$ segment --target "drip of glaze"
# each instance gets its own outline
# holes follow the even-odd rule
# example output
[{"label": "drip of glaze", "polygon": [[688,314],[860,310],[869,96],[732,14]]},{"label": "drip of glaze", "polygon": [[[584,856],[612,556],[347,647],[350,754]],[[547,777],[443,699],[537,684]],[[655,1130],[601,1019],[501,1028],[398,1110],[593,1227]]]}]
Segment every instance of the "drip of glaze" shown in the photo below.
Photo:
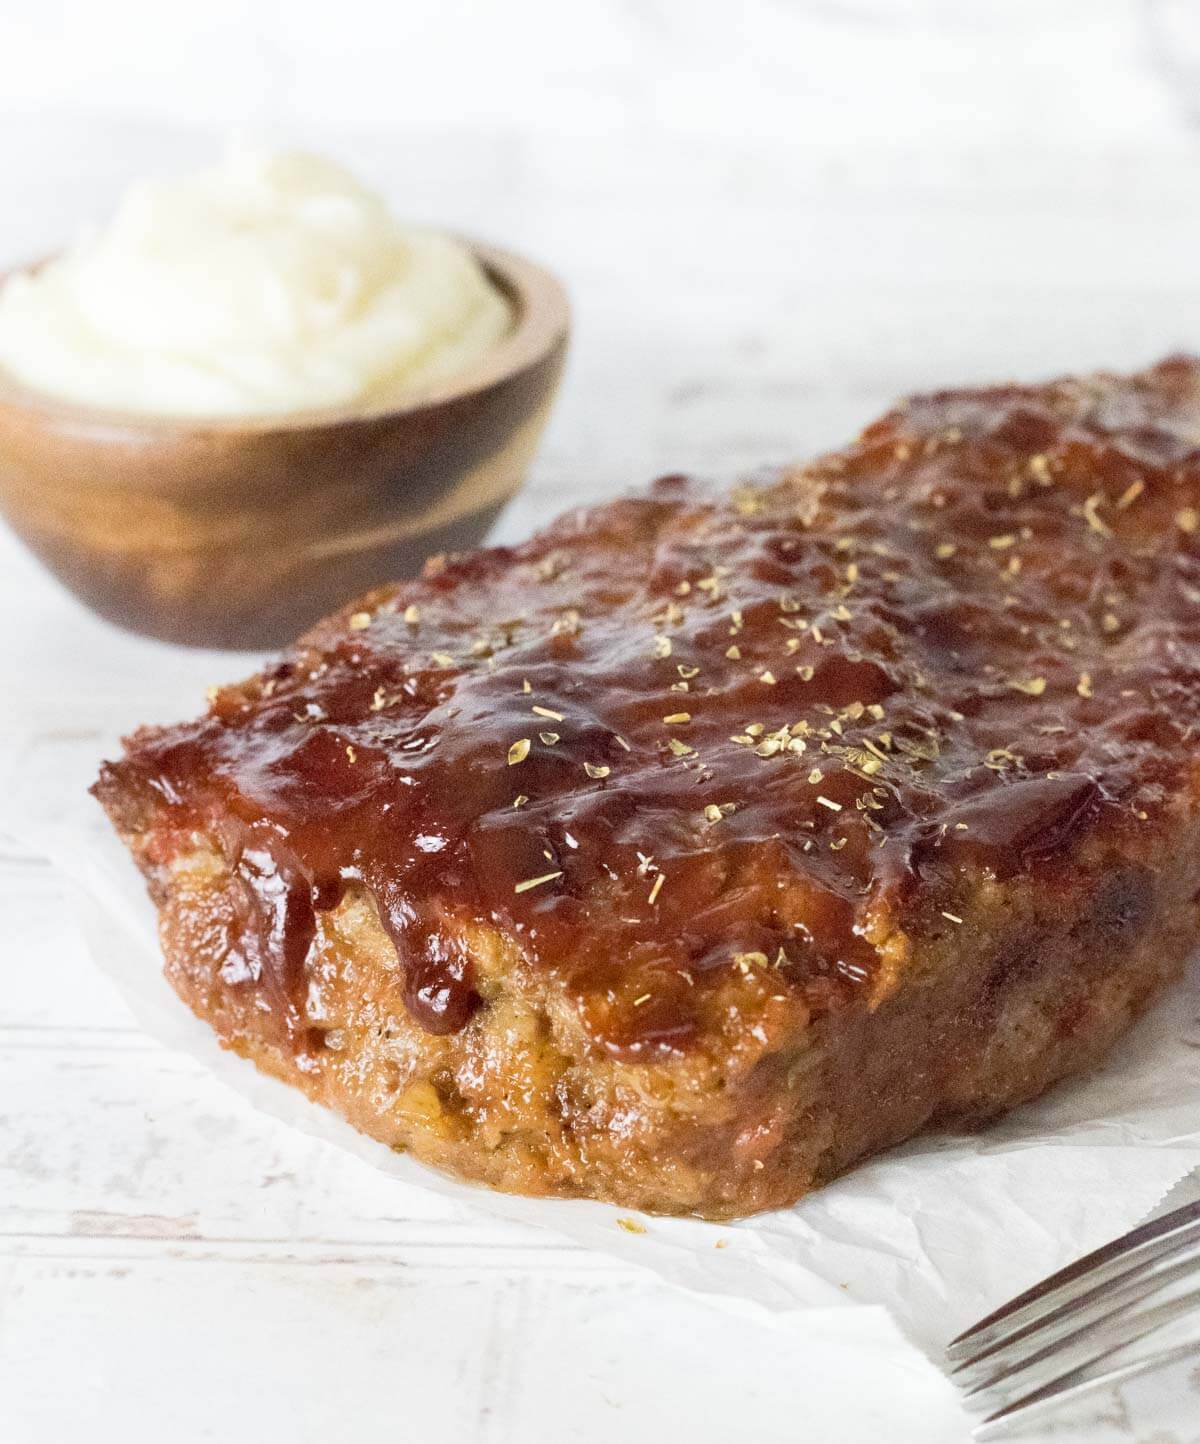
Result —
[{"label": "drip of glaze", "polygon": [[923,862],[937,858],[953,864],[972,862],[985,867],[1001,877],[1007,877],[1060,850],[1092,819],[1104,800],[1095,780],[1083,774],[995,783],[986,790],[949,809],[936,829],[915,841],[912,858],[919,870]]}]

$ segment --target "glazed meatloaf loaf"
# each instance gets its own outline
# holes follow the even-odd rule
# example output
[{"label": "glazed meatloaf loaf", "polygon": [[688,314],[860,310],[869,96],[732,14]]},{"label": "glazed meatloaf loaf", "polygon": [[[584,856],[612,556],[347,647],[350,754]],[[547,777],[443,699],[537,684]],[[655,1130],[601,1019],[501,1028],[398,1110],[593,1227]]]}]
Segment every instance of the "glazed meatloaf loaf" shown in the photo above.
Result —
[{"label": "glazed meatloaf loaf", "polygon": [[1139,375],[935,393],[898,406],[842,452],[714,494],[679,476],[661,479],[646,495],[567,515],[525,544],[432,560],[419,580],[381,588],[328,620],[249,681],[215,690],[200,721],[137,733],[94,790],[149,881],[171,984],[228,1046],[394,1148],[494,1188],[725,1218],[789,1204],[860,1159],[937,1121],[980,1121],[1097,1062],[1197,942],[1200,836],[1200,362],[1175,358]]}]

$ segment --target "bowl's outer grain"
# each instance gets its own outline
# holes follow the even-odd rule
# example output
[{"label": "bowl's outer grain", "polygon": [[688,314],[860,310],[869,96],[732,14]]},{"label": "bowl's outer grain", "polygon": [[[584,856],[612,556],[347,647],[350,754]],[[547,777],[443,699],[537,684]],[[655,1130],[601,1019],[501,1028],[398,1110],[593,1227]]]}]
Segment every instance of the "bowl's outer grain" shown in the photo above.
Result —
[{"label": "bowl's outer grain", "polygon": [[520,485],[553,401],[565,354],[569,321],[565,295],[552,276],[527,262],[488,247],[473,248],[515,304],[514,330],[479,367],[425,397],[359,415],[324,413],[240,421],[151,418],[90,411],[33,394],[10,382],[0,388],[0,509],[30,550],[83,601],[114,623],[172,641],[198,645],[261,648],[280,646],[349,597],[381,581],[413,574],[429,554],[477,545],[502,506]]}]

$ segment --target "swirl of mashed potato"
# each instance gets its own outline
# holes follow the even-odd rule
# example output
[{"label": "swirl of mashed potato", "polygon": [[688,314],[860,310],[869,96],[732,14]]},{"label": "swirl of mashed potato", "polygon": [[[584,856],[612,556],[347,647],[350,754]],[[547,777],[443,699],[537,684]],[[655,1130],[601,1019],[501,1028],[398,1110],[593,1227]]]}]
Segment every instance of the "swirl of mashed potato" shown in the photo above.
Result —
[{"label": "swirl of mashed potato", "polygon": [[337,165],[309,154],[237,151],[222,164],[180,179],[139,184],[127,192],[111,222],[38,270],[14,275],[0,290],[0,364],[25,385],[85,405],[152,414],[250,416],[381,402],[435,385],[480,360],[512,326],[512,309],[467,248],[449,235],[400,225],[380,199]]}]

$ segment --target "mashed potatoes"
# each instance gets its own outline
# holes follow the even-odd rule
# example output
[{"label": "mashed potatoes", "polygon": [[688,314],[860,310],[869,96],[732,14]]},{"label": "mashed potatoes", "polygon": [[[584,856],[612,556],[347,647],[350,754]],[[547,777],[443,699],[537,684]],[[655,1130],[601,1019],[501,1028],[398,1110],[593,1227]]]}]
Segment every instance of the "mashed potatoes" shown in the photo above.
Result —
[{"label": "mashed potatoes", "polygon": [[430,386],[474,364],[493,347],[511,326],[511,308],[464,245],[447,235],[400,226],[382,200],[339,167],[309,154],[235,152],[221,165],[180,179],[136,185],[126,194],[111,222],[35,272],[16,275],[0,289],[0,365],[26,385],[87,405],[147,413],[244,416],[369,403]]}]

